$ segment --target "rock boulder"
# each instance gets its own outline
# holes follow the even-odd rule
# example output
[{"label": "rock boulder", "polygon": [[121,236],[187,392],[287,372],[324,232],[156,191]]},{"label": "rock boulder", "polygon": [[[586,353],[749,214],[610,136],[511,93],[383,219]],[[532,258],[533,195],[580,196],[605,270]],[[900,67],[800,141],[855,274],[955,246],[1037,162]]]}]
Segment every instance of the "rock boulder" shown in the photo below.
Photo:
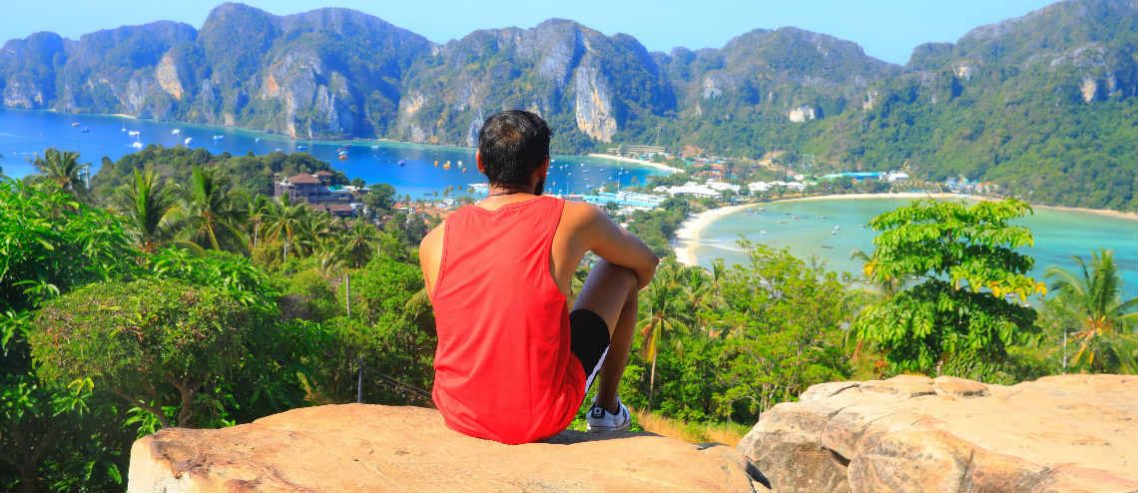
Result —
[{"label": "rock boulder", "polygon": [[780,404],[766,412],[738,448],[768,479],[776,492],[880,492],[899,491],[984,492],[1008,491],[1025,492],[1138,491],[1138,377],[1110,375],[1063,375],[1010,386],[989,385],[952,377],[900,376],[882,381],[824,383],[810,387],[797,402]]},{"label": "rock boulder", "polygon": [[463,436],[445,427],[438,412],[424,408],[350,404],[296,409],[239,426],[215,430],[171,428],[137,440],[132,449],[127,492],[250,492],[273,491],[335,492],[346,491],[523,491],[546,492],[579,491],[697,491],[752,492],[753,488],[747,465],[738,452],[722,445],[697,446],[646,433],[594,435],[568,431],[546,442],[512,446]]}]

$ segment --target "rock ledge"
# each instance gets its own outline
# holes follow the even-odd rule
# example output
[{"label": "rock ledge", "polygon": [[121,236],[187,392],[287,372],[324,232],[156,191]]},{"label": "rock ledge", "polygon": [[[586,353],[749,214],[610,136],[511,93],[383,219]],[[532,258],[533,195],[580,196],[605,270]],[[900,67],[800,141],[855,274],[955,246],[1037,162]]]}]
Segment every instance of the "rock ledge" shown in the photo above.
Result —
[{"label": "rock ledge", "polygon": [[713,491],[752,492],[753,488],[746,463],[737,451],[722,445],[697,446],[645,433],[594,435],[567,431],[545,443],[510,446],[463,436],[446,428],[436,411],[424,408],[350,404],[297,409],[264,418],[252,423],[219,430],[167,429],[135,441],[131,453],[128,492],[152,492],[371,491],[516,491],[539,492],[589,491]]},{"label": "rock ledge", "polygon": [[1033,492],[1138,491],[1138,377],[1111,375],[1063,375],[1005,387],[949,377],[901,376],[882,381],[826,383],[810,387],[797,402],[780,404],[766,412],[738,448],[756,464],[777,492],[1002,491]]}]

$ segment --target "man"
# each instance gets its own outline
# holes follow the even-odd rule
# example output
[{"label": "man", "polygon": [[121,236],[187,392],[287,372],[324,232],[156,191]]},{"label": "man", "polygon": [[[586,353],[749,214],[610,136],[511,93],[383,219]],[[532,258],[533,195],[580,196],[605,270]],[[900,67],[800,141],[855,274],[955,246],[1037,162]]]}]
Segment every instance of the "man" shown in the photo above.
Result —
[{"label": "man", "polygon": [[[552,132],[540,117],[527,111],[506,111],[488,117],[480,132],[476,166],[489,179],[489,196],[480,202],[460,208],[424,238],[420,247],[420,262],[434,308],[438,338],[433,399],[448,426],[464,434],[511,444],[539,441],[559,433],[570,424],[596,374],[600,373],[599,389],[587,419],[589,431],[624,430],[631,418],[617,395],[637,318],[637,293],[651,281],[659,260],[644,243],[612,222],[602,211],[592,205],[541,196],[550,165],[549,144]],[[587,251],[599,256],[570,313],[571,279]]]}]

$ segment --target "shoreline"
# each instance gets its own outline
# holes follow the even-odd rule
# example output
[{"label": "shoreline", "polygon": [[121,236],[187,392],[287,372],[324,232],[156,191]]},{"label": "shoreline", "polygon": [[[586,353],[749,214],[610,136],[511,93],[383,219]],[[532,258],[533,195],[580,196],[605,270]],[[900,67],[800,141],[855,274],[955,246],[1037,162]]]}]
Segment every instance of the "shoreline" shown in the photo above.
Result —
[{"label": "shoreline", "polygon": [[670,173],[674,173],[683,172],[684,170],[658,163],[639,159],[623,157],[600,153],[589,153],[587,157],[603,159],[639,165],[656,169]]},{"label": "shoreline", "polygon": [[[720,207],[706,210],[688,218],[675,233],[673,248],[677,261],[686,266],[698,266],[698,257],[695,252],[701,241],[704,230],[712,223],[728,215],[751,208],[776,203],[800,202],[830,200],[906,199],[937,199],[996,200],[992,198],[967,194],[904,192],[875,194],[869,193],[823,195],[793,198]],[[1079,212],[1120,219],[1138,220],[1138,213],[1133,213],[1111,210],[1082,208],[1063,206],[1035,205],[1031,208],[1049,209],[1062,211]]]}]

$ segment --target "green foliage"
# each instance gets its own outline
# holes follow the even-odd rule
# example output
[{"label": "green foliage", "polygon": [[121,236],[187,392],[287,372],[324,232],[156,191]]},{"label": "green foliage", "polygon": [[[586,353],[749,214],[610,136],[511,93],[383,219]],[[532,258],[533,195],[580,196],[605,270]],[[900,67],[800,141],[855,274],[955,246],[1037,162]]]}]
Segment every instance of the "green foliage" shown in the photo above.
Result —
[{"label": "green foliage", "polygon": [[143,252],[152,253],[163,242],[170,237],[172,228],[170,214],[175,205],[176,198],[168,182],[161,181],[152,170],[140,171],[136,167],[133,171],[134,179],[127,188],[122,190],[120,207],[129,223],[137,245]]},{"label": "green foliage", "polygon": [[691,205],[685,200],[678,198],[671,198],[663,202],[658,208],[645,211],[636,211],[631,215],[628,230],[646,243],[658,257],[662,258],[673,255],[670,240],[691,212]]},{"label": "green foliage", "polygon": [[9,180],[0,181],[0,310],[21,310],[34,307],[42,301],[57,295],[73,286],[113,277],[131,270],[130,259],[135,255],[119,221],[106,211],[81,204],[69,193],[50,182],[35,186]]},{"label": "green foliage", "polygon": [[785,252],[760,245],[746,244],[750,262],[728,268],[718,263],[710,272],[697,267],[683,267],[669,261],[661,265],[655,280],[640,296],[641,324],[620,396],[636,409],[650,409],[667,417],[699,422],[728,421],[752,424],[759,414],[779,402],[792,399],[810,385],[849,376],[844,348],[845,327],[850,311],[846,290],[834,274],[808,265]]},{"label": "green foliage", "polygon": [[785,251],[777,251],[765,246],[743,243],[748,250],[748,263],[734,266],[724,272],[719,283],[723,309],[712,312],[712,326],[723,332],[724,350],[718,357],[724,361],[724,371],[716,377],[723,383],[714,400],[718,415],[746,423],[757,419],[759,413],[779,402],[792,400],[810,385],[848,377],[850,372],[843,343],[850,309],[847,305],[846,290],[835,274],[807,264]]},{"label": "green foliage", "polygon": [[49,179],[34,186],[9,180],[0,180],[0,489],[47,487],[57,491],[98,491],[121,488],[121,471],[125,471],[125,458],[130,436],[117,426],[119,411],[111,402],[91,394],[91,380],[82,378],[54,383],[40,381],[35,374],[28,337],[36,309],[45,302],[86,283],[112,278],[136,270],[131,261],[136,255],[116,218],[107,212],[78,203],[74,196]]},{"label": "green foliage", "polygon": [[859,339],[870,342],[885,353],[892,372],[948,373],[973,378],[1006,381],[1014,379],[1013,369],[1009,368],[1007,348],[1034,329],[1035,311],[1029,307],[1008,301],[1011,296],[1023,304],[1029,296],[1044,292],[1044,286],[1024,274],[1033,266],[1033,259],[1014,250],[1032,244],[1033,238],[1029,230],[1009,223],[1032,210],[1027,204],[1013,199],[997,202],[980,202],[971,206],[955,202],[920,201],[874,218],[869,224],[880,234],[874,239],[875,249],[865,267],[867,278],[878,283],[912,280],[917,283],[882,301],[866,308],[857,319],[854,329]]},{"label": "green foliage", "polygon": [[1083,257],[1074,257],[1079,269],[1074,271],[1053,267],[1047,269],[1046,276],[1052,280],[1051,289],[1055,295],[1055,311],[1067,315],[1052,318],[1055,328],[1063,332],[1070,332],[1070,342],[1078,344],[1078,349],[1071,360],[1071,366],[1076,369],[1098,373],[1138,373],[1138,336],[1135,332],[1135,322],[1138,318],[1138,298],[1121,301],[1121,279],[1111,250],[1093,251],[1089,264]]},{"label": "green foliage", "polygon": [[187,197],[180,207],[172,212],[180,226],[180,238],[203,249],[243,251],[246,244],[240,224],[246,215],[231,189],[229,183],[218,177],[215,170],[194,166],[192,170]]},{"label": "green foliage", "polygon": [[[317,375],[311,383],[321,400],[342,401],[355,399],[362,365],[363,397],[369,402],[399,403],[410,402],[425,404],[430,402],[429,390],[433,381],[433,355],[436,343],[433,318],[426,296],[421,273],[416,265],[386,257],[377,257],[362,269],[350,272],[351,314],[330,319],[320,325],[326,337]],[[344,292],[339,292],[339,299],[344,299]]]},{"label": "green foliage", "polygon": [[[245,354],[245,340],[255,317],[249,308],[216,289],[192,286],[178,281],[144,279],[128,283],[101,283],[88,286],[45,304],[36,317],[35,328],[29,336],[39,375],[49,382],[64,383],[86,378],[132,404],[152,412],[163,426],[193,426],[198,423],[214,423],[226,417],[219,410],[223,408],[211,392]],[[159,408],[164,405],[179,405],[176,421],[170,420]]]}]

